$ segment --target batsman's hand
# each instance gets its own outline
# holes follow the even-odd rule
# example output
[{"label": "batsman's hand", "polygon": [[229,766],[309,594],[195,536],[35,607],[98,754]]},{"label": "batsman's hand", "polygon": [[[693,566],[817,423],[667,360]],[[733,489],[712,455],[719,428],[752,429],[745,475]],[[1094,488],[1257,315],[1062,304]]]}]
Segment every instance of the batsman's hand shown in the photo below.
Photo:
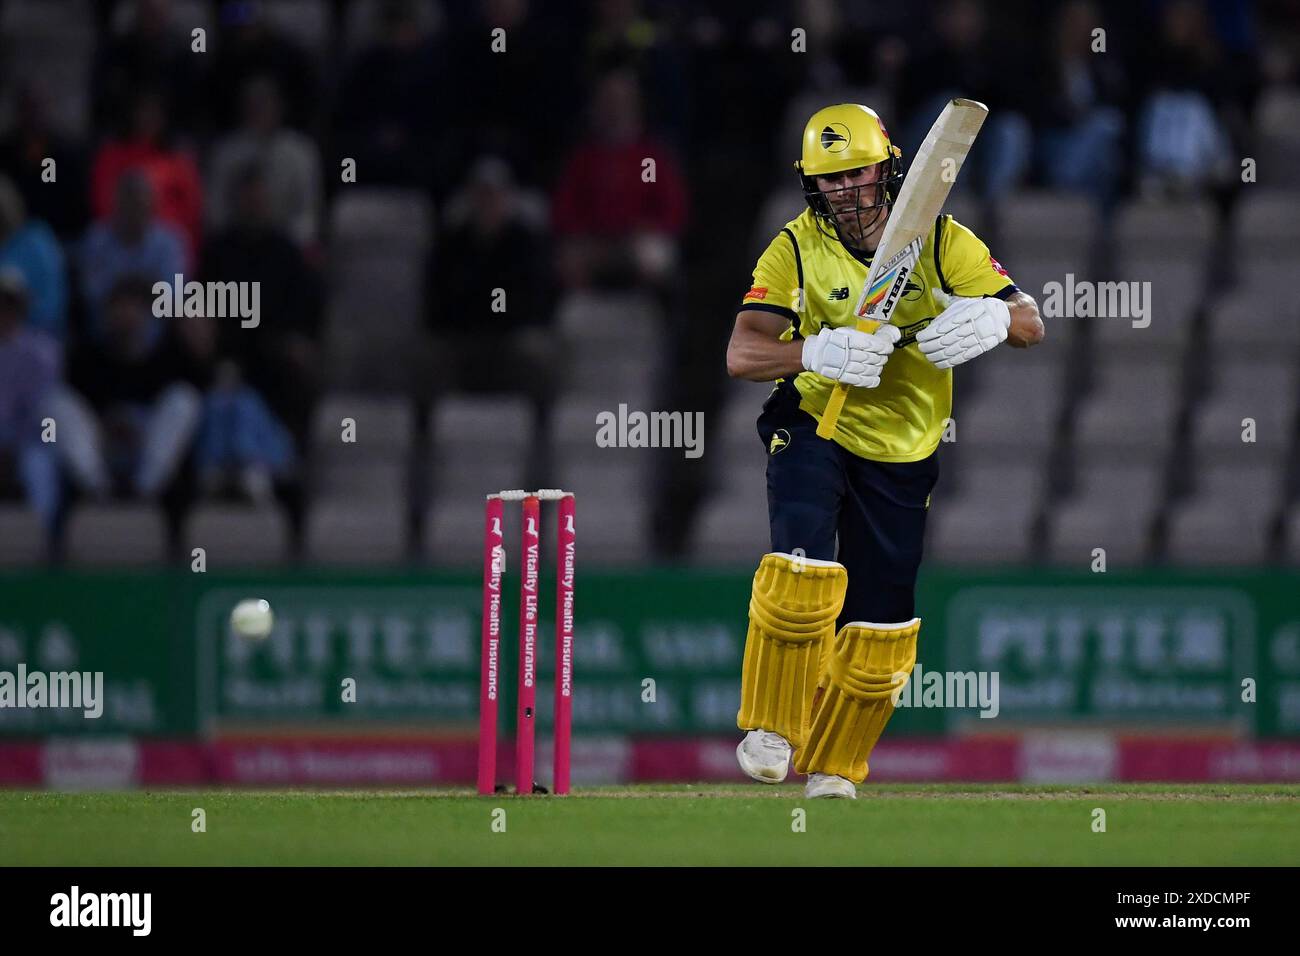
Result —
[{"label": "batsman's hand", "polygon": [[985,353],[1007,339],[1010,322],[1010,312],[1005,302],[996,298],[958,298],[915,337],[921,353],[939,369],[952,368]]},{"label": "batsman's hand", "polygon": [[824,329],[804,341],[802,356],[804,368],[845,385],[858,387],[873,388],[879,385],[884,365],[901,335],[900,329],[891,325],[885,325],[870,334],[850,327]]}]

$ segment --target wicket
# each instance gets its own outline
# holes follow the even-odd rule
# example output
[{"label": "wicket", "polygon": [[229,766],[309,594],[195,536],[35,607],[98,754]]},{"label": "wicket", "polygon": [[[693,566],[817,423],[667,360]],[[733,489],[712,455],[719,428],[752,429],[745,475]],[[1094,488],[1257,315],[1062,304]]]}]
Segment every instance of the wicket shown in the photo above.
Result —
[{"label": "wicket", "polygon": [[480,796],[495,792],[496,774],[499,675],[505,555],[503,524],[505,501],[522,501],[521,546],[521,582],[515,772],[516,792],[520,795],[533,793],[537,646],[540,575],[540,501],[557,500],[556,621],[556,646],[553,784],[556,795],[570,792],[570,755],[573,683],[575,504],[573,493],[555,489],[501,491],[487,496],[485,513],[479,739],[477,785]]}]

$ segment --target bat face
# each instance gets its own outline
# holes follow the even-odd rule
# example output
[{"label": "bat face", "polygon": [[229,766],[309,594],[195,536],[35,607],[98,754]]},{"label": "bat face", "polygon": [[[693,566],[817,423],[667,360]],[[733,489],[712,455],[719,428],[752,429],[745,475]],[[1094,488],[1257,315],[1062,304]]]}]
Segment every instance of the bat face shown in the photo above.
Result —
[{"label": "bat face", "polygon": [[858,316],[881,323],[888,321],[912,271],[934,220],[938,215],[988,111],[984,105],[972,100],[957,99],[950,102],[933,125],[918,151],[892,209],[856,310]]}]

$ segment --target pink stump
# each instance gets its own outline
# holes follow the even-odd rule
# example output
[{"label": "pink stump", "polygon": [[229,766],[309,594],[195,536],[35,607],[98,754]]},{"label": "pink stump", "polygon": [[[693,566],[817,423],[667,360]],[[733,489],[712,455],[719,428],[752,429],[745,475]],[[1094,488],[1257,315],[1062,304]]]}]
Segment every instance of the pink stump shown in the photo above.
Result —
[{"label": "pink stump", "polygon": [[478,768],[477,786],[479,795],[489,795],[494,792],[496,769],[502,594],[501,588],[505,553],[503,545],[503,501],[499,498],[489,498],[486,505],[483,556],[483,573],[481,657]]},{"label": "pink stump", "polygon": [[531,495],[523,499],[521,530],[521,585],[517,731],[516,736],[516,788],[519,795],[531,794],[533,781],[537,646],[540,556],[540,507],[538,498]]},{"label": "pink stump", "polygon": [[572,713],[574,614],[575,534],[574,526],[575,500],[571,495],[559,499],[557,514],[556,662],[554,750],[554,793],[567,794],[570,788],[570,752]]}]

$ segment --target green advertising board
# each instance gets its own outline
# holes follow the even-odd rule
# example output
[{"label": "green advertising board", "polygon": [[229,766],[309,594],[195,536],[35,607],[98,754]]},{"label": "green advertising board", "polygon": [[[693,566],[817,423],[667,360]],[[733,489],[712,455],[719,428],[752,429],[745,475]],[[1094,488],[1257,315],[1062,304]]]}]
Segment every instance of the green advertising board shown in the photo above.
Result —
[{"label": "green advertising board", "polygon": [[[325,732],[375,728],[471,733],[477,713],[480,593],[477,574],[410,571],[388,573],[286,571],[273,574],[158,572],[0,574],[0,668],[103,671],[106,709],[98,721],[54,710],[0,709],[0,734],[13,738],[77,733],[186,737],[197,733],[297,729]],[[997,673],[1000,704],[996,720],[980,718],[977,709],[901,708],[890,734],[939,734],[956,729],[1007,730],[1031,725],[1243,731],[1269,737],[1300,735],[1300,577],[1287,571],[1185,572],[1170,570],[1106,575],[936,569],[922,576],[917,609],[923,620],[918,658],[922,670]],[[617,572],[579,569],[574,723],[579,733],[694,735],[731,732],[737,705],[751,571],[682,569]],[[275,633],[265,642],[250,642],[231,633],[227,617],[236,600],[267,597],[278,616]],[[551,582],[544,576],[538,719],[546,725],[551,707],[554,620]],[[517,582],[507,585],[502,720],[512,713]]]}]

